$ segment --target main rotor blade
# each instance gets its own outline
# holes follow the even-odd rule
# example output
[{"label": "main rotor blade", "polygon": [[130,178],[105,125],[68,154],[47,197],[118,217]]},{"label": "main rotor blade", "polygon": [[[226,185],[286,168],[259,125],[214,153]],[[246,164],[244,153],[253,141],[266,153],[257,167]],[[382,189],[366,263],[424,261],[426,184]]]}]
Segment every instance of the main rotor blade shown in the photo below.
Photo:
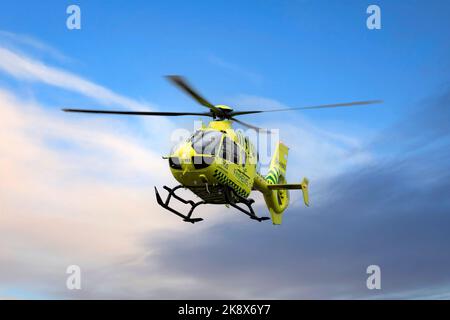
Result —
[{"label": "main rotor blade", "polygon": [[176,75],[170,75],[165,77],[183,91],[189,95],[199,103],[204,106],[214,111],[215,113],[219,114],[222,112],[212,104],[198,93],[183,77]]},{"label": "main rotor blade", "polygon": [[326,108],[347,107],[359,105],[365,105],[381,103],[384,102],[381,100],[369,100],[365,101],[359,101],[342,103],[332,104],[319,105],[315,106],[311,106],[291,108],[287,108],[267,110],[242,111],[237,111],[231,112],[231,116],[251,114],[271,112],[277,112],[297,110],[319,109]]},{"label": "main rotor blade", "polygon": [[61,109],[65,112],[87,113],[102,114],[130,115],[151,116],[183,116],[192,115],[207,116],[212,117],[212,114],[209,112],[198,113],[194,112],[164,112],[130,111],[125,111],[107,110],[103,110],[81,109]]},{"label": "main rotor blade", "polygon": [[258,127],[244,122],[235,118],[231,118],[230,120],[234,121],[246,127],[256,130],[258,132],[272,133],[272,131],[271,130]]}]

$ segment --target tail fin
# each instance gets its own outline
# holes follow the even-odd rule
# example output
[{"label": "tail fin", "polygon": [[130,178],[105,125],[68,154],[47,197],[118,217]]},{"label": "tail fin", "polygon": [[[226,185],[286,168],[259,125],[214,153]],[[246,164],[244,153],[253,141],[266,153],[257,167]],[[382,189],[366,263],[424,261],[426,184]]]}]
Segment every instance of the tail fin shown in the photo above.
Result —
[{"label": "tail fin", "polygon": [[[288,152],[289,151],[288,147],[281,142],[279,142],[276,147],[275,152],[272,158],[270,165],[268,174],[264,177],[268,185],[286,184],[286,175]],[[285,189],[280,189],[278,190],[270,190],[269,194],[265,195],[265,200],[271,215],[271,217],[273,224],[281,224],[283,211],[289,206],[289,192]]]},{"label": "tail fin", "polygon": [[280,182],[280,180],[286,176],[287,161],[288,155],[288,151],[289,151],[288,147],[281,142],[280,141],[276,147],[275,152],[271,160],[269,171],[265,178],[269,184],[276,184]]}]

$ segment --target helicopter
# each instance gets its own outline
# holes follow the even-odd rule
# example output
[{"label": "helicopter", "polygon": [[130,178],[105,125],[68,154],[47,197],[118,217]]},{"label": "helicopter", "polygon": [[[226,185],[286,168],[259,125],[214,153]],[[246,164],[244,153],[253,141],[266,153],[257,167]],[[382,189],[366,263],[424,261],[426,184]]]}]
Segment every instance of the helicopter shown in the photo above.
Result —
[{"label": "helicopter", "polygon": [[[170,170],[173,176],[180,184],[174,187],[162,186],[168,193],[164,201],[156,186],[155,191],[156,200],[159,205],[170,212],[182,218],[185,222],[194,223],[204,220],[193,216],[194,210],[199,206],[205,204],[213,204],[230,206],[245,214],[254,220],[259,222],[271,219],[274,225],[281,225],[283,213],[289,205],[289,190],[302,190],[304,204],[309,207],[309,181],[306,177],[299,183],[287,183],[286,178],[287,161],[289,148],[283,143],[278,141],[271,159],[267,175],[263,175],[259,170],[259,154],[249,137],[244,135],[240,130],[233,129],[233,122],[256,131],[270,133],[270,129],[264,129],[242,121],[235,117],[245,115],[285,111],[342,107],[373,104],[383,102],[378,100],[359,101],[293,108],[286,108],[267,110],[251,110],[237,111],[226,105],[214,105],[207,100],[181,76],[172,75],[165,78],[208,110],[204,112],[165,112],[143,111],[100,110],[88,109],[61,109],[66,112],[144,116],[201,116],[213,118],[207,125],[203,125],[185,140],[174,147],[169,155],[162,158],[168,160]],[[262,193],[270,216],[258,216],[253,209],[254,199],[248,197],[252,191],[258,191]],[[175,192],[180,189],[188,189],[198,197],[200,201],[186,200]],[[170,205],[173,198],[188,207],[187,213],[181,213]]]}]

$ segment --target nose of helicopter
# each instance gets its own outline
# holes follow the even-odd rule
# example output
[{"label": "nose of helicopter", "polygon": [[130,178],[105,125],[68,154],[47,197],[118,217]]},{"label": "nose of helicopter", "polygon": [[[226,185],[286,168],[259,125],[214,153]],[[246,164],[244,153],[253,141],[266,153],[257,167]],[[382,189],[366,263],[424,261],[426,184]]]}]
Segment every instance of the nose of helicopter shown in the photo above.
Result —
[{"label": "nose of helicopter", "polygon": [[186,143],[182,145],[174,152],[173,156],[179,159],[179,163],[183,170],[184,169],[189,169],[192,163],[192,158],[195,154],[195,151],[190,143]]},{"label": "nose of helicopter", "polygon": [[169,158],[169,163],[172,174],[176,180],[185,186],[202,186],[212,181],[213,181],[213,174],[214,168],[213,164],[215,159],[213,155],[198,154],[190,142],[181,145],[175,150],[174,150]]}]

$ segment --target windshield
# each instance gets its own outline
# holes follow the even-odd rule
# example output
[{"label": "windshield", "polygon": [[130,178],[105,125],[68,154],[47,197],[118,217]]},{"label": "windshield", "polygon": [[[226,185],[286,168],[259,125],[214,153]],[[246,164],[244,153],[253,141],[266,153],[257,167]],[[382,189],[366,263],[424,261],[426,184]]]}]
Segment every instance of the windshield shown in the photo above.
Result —
[{"label": "windshield", "polygon": [[192,145],[197,154],[201,154],[216,155],[218,147],[220,143],[223,134],[221,132],[213,130],[205,131],[200,130],[193,135],[191,139]]}]

